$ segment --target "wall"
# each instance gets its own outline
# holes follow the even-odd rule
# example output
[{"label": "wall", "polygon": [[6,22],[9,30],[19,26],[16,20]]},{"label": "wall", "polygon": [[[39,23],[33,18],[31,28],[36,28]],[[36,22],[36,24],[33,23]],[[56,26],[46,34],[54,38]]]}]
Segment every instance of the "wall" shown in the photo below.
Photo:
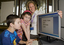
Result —
[{"label": "wall", "polygon": [[[62,10],[63,14],[61,21],[61,26],[63,26],[64,27],[64,0],[59,0],[59,10]],[[64,40],[64,28],[62,28],[61,29],[61,36]]]},{"label": "wall", "polygon": [[5,2],[2,2],[1,5],[1,22],[5,21],[7,16],[10,14],[14,14],[13,13],[14,1],[9,1]]},{"label": "wall", "polygon": [[[61,26],[64,27],[64,0],[55,0],[54,3],[55,1],[54,6],[55,4],[54,9],[54,11],[57,11],[58,9],[62,11],[63,15],[61,21]],[[61,28],[61,40],[63,38],[64,40],[64,28]]]},{"label": "wall", "polygon": [[0,23],[1,21],[1,8],[0,10]]},{"label": "wall", "polygon": [[60,8],[57,6],[59,6],[58,2],[59,4],[58,0],[54,0],[54,11],[56,11]]}]

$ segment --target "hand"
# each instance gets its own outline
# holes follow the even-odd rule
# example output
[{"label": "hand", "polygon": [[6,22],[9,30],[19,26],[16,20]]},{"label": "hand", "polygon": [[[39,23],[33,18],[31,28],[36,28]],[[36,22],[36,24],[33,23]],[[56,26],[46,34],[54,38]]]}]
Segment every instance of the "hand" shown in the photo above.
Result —
[{"label": "hand", "polygon": [[28,41],[27,40],[25,44],[27,45],[31,42]]},{"label": "hand", "polygon": [[62,11],[58,11],[59,16],[62,18]]},{"label": "hand", "polygon": [[30,39],[29,41],[31,42],[35,40],[36,39]]},{"label": "hand", "polygon": [[32,40],[28,40],[28,42],[27,40],[25,44],[27,45],[31,45],[32,44]]},{"label": "hand", "polygon": [[35,40],[36,39],[31,39],[25,42],[26,45],[31,44],[33,43],[31,42]]},{"label": "hand", "polygon": [[34,41],[36,39],[31,39],[29,40]]},{"label": "hand", "polygon": [[30,42],[25,45],[32,45],[32,43],[34,40],[35,39],[33,39],[27,40]]}]

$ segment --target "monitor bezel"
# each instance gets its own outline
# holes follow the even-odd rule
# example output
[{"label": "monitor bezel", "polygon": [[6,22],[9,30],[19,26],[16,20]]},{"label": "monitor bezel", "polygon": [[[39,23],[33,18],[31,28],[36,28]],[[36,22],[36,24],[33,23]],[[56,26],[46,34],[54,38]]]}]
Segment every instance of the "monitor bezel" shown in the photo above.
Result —
[{"label": "monitor bezel", "polygon": [[[59,39],[61,39],[61,20],[60,16],[58,16],[59,22],[59,37],[49,35],[45,34],[39,32],[39,16],[44,15],[42,16],[49,14],[53,14],[51,13],[45,13],[47,14],[43,14],[37,15],[37,33],[40,34],[48,36]],[[56,13],[58,12],[53,12]]]}]

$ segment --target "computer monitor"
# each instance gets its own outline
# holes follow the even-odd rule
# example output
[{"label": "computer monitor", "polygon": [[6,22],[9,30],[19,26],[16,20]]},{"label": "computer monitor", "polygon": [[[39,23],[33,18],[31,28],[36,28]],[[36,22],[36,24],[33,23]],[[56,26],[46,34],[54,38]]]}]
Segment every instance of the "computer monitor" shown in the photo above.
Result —
[{"label": "computer monitor", "polygon": [[59,15],[57,14],[59,13],[49,13],[47,14],[41,14],[37,16],[37,23],[38,27],[37,25],[38,34],[40,34],[48,36],[55,38],[61,39],[61,19]]}]

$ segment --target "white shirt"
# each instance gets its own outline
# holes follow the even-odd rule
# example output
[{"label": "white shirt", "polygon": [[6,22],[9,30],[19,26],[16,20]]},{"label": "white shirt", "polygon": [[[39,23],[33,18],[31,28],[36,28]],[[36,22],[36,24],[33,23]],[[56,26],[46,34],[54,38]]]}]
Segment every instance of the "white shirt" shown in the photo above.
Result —
[{"label": "white shirt", "polygon": [[[33,19],[32,25],[33,28],[34,26],[34,30],[31,30],[31,34],[33,35],[37,35],[37,15],[42,14],[44,13],[41,11],[36,10],[32,16],[32,21]],[[34,14],[36,16],[33,18]]]}]

